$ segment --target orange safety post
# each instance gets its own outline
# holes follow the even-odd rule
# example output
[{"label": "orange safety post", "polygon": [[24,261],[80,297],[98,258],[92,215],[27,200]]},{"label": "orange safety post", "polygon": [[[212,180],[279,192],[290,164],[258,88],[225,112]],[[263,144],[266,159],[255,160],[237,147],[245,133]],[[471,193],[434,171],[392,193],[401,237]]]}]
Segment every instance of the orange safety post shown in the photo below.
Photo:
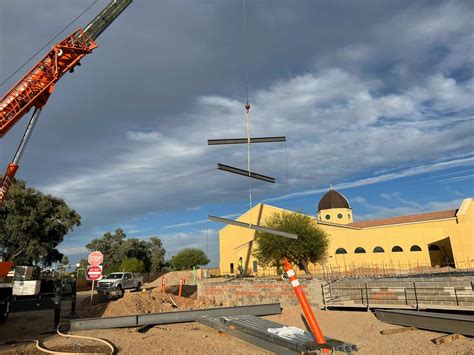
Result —
[{"label": "orange safety post", "polygon": [[[318,344],[325,344],[326,342],[325,338],[317,322],[313,312],[309,304],[302,288],[291,265],[285,257],[283,260],[284,269],[287,275],[297,297],[304,314],[307,321]],[[323,353],[326,349],[323,349]]]},{"label": "orange safety post", "polygon": [[166,293],[166,281],[165,276],[162,276],[162,292],[165,293]]},{"label": "orange safety post", "polygon": [[182,289],[184,282],[182,278],[181,278],[179,282],[179,291],[178,296],[181,297],[182,293]]}]

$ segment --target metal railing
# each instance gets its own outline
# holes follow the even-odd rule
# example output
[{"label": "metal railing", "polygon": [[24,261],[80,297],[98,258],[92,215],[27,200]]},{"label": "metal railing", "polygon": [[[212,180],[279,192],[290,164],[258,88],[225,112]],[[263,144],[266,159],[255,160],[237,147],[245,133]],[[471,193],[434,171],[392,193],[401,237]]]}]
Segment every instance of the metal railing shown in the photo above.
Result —
[{"label": "metal railing", "polygon": [[[327,281],[332,280],[354,278],[375,278],[398,277],[424,276],[443,275],[449,276],[466,275],[474,275],[474,264],[468,260],[464,261],[457,261],[442,267],[432,266],[432,264],[410,263],[400,264],[402,263],[394,263],[389,260],[388,262],[376,263],[348,263],[344,265],[316,264],[308,264],[308,270],[312,277],[318,278]],[[281,274],[282,270],[275,267],[265,267],[259,265],[256,272],[249,266],[246,267],[245,276],[262,277],[273,277]],[[305,276],[305,271],[295,266],[295,273],[299,276]]]},{"label": "metal railing", "polygon": [[[321,285],[324,308],[330,307],[332,305],[344,305],[344,302],[355,302],[360,300],[360,305],[364,306],[368,309],[375,304],[380,307],[382,301],[384,304],[397,305],[404,304],[412,307],[418,310],[421,304],[425,306],[430,305],[463,306],[469,307],[474,306],[474,282],[470,282],[471,289],[466,290],[466,287],[447,286],[431,287],[425,287],[429,281],[418,283],[410,281],[411,287],[395,285],[389,287],[385,287],[378,285],[371,285],[370,287],[366,281],[362,287],[354,286],[342,286],[334,285],[334,282]],[[390,281],[384,280],[383,283],[389,283]]]}]

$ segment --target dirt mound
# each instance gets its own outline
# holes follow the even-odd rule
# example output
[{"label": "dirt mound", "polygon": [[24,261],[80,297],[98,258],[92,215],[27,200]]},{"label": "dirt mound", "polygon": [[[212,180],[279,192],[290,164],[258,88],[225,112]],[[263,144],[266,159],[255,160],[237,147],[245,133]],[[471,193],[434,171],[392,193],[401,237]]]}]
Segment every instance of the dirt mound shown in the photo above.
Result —
[{"label": "dirt mound", "polygon": [[[174,285],[178,285],[181,278],[185,278],[185,285],[194,285],[194,276],[192,271],[173,271],[163,275],[165,278],[167,286]],[[147,288],[162,287],[162,278],[160,277],[150,283],[145,284],[144,287]],[[196,270],[196,275],[199,280],[200,277],[200,270]]]},{"label": "dirt mound", "polygon": [[174,306],[169,294],[165,294],[161,292],[161,288],[154,288],[150,290],[139,292],[126,292],[122,298],[108,303],[102,315],[104,317],[131,315],[151,313],[168,312],[183,310],[188,310],[209,307],[209,304],[192,298],[180,297],[176,295],[172,296],[178,307]]}]

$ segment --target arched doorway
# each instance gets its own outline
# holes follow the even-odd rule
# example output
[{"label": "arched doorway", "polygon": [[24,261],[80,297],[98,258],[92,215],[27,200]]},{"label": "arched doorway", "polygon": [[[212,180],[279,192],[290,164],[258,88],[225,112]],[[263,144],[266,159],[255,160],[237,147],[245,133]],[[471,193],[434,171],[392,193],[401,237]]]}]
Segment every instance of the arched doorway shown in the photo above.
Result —
[{"label": "arched doorway", "polygon": [[449,266],[454,268],[455,266],[454,259],[451,246],[450,239],[449,237],[442,239],[432,243],[428,244],[428,249],[430,258],[431,266],[435,267],[436,266],[442,267]]}]

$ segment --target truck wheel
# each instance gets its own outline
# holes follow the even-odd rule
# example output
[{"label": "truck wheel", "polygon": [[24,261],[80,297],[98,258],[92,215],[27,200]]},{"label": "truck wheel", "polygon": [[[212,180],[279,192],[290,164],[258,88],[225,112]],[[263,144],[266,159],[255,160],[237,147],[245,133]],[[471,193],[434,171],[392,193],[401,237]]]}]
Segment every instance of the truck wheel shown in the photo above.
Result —
[{"label": "truck wheel", "polygon": [[124,294],[124,292],[121,285],[118,285],[117,289],[116,293],[117,292],[119,298],[122,298]]},{"label": "truck wheel", "polygon": [[136,287],[135,289],[138,293],[141,289],[141,283],[139,282]]}]

